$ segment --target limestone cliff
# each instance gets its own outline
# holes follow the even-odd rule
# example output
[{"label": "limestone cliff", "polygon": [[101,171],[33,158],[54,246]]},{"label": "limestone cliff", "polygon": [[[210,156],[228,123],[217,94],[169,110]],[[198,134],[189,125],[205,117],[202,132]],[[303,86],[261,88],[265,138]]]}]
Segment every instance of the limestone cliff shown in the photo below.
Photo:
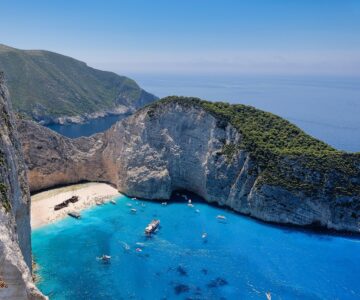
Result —
[{"label": "limestone cliff", "polygon": [[9,96],[3,82],[2,72],[0,75],[0,279],[1,283],[0,290],[0,299],[45,299],[36,288],[32,282],[31,271],[31,245],[30,236],[31,232],[30,223],[30,198],[24,163],[22,155],[21,146],[17,136],[16,127],[8,98]]},{"label": "limestone cliff", "polygon": [[[72,140],[61,136],[32,122],[20,121],[21,138],[29,171],[30,185],[32,192],[57,185],[78,182],[84,180],[96,180],[112,183],[122,192],[131,196],[153,199],[168,199],[173,191],[184,189],[202,196],[205,200],[229,207],[238,212],[269,222],[300,225],[317,225],[331,229],[359,232],[360,228],[360,188],[360,165],[358,157],[349,156],[339,153],[330,147],[306,135],[297,128],[278,117],[270,116],[246,107],[217,104],[225,113],[220,113],[211,108],[213,104],[190,99],[176,98],[158,102],[117,123],[105,133],[95,135],[91,137]],[[260,129],[264,125],[269,132],[278,132],[278,138],[273,143],[284,143],[278,139],[285,133],[294,136],[290,141],[286,151],[299,149],[297,143],[308,144],[307,148],[314,149],[321,154],[320,158],[295,154],[271,156],[248,128],[248,122],[253,121],[255,116],[262,121],[255,124]],[[322,160],[328,163],[331,157],[336,164],[328,169],[320,170],[318,164],[323,165]],[[341,181],[351,183],[349,187],[340,186]],[[336,165],[340,163],[349,168],[344,170]],[[229,117],[225,117],[227,108],[231,109]],[[266,139],[274,140],[272,136],[266,135]],[[248,118],[245,123],[241,123],[242,118]],[[270,149],[274,148],[270,142]],[[269,126],[268,119],[272,120]],[[237,117],[234,122],[233,115]]]}]

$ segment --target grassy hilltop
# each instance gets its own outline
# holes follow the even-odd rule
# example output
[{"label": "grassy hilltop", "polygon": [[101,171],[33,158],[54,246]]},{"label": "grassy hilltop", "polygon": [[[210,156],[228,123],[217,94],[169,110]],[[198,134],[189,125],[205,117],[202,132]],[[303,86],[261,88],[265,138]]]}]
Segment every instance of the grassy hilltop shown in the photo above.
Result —
[{"label": "grassy hilltop", "polygon": [[74,116],[97,112],[103,110],[110,110],[121,104],[129,107],[138,108],[157,99],[139,87],[136,82],[126,77],[110,72],[102,71],[89,67],[85,63],[69,57],[48,51],[36,50],[20,50],[0,44],[0,70],[5,73],[6,82],[10,92],[14,109],[34,119],[39,119],[46,117]]}]

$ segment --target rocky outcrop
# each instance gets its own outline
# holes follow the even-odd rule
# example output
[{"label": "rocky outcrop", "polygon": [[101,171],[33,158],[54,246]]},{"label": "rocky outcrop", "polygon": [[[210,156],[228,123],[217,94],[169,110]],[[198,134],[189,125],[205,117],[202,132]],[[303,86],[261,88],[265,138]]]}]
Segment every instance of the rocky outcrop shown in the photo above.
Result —
[{"label": "rocky outcrop", "polygon": [[1,283],[0,288],[0,299],[45,299],[33,284],[31,274],[31,244],[30,235],[31,231],[30,224],[30,198],[24,163],[20,143],[17,136],[16,127],[8,99],[9,95],[3,83],[1,72],[0,75],[0,279]]},{"label": "rocky outcrop", "polygon": [[[186,102],[170,101],[144,108],[133,115],[117,123],[106,132],[91,137],[72,140],[61,136],[32,122],[20,121],[21,138],[29,171],[30,185],[32,192],[62,184],[75,183],[83,180],[108,182],[116,186],[120,192],[133,196],[154,199],[168,199],[173,191],[182,189],[196,193],[208,201],[229,207],[238,212],[269,222],[299,225],[317,225],[332,229],[359,232],[360,228],[360,198],[359,194],[337,196],[328,194],[320,187],[310,193],[301,189],[291,189],[286,186],[274,185],[264,182],[261,167],[249,151],[239,148],[231,148],[231,145],[240,145],[243,141],[243,135],[228,122],[225,122],[199,105],[191,105]],[[295,161],[286,159],[278,163],[293,175],[299,175],[300,181],[316,181],[320,175]],[[359,177],[348,177],[355,185],[360,186]],[[325,185],[332,186],[332,176],[326,179]]]}]

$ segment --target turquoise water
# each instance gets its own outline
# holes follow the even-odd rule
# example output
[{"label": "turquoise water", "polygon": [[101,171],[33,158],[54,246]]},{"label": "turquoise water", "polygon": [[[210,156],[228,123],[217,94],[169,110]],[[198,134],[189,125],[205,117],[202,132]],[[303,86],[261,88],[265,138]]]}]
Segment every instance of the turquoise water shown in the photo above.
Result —
[{"label": "turquoise water", "polygon": [[[32,237],[34,255],[40,267],[39,272],[42,278],[39,288],[52,299],[97,299],[266,299],[265,292],[270,291],[274,299],[360,299],[359,275],[360,271],[360,240],[348,237],[336,236],[267,225],[220,208],[208,205],[196,197],[191,196],[196,207],[188,207],[184,199],[175,196],[166,207],[154,202],[132,200],[124,196],[119,196],[116,205],[108,204],[83,211],[81,220],[67,218],[61,221],[34,231]],[[162,227],[151,239],[144,237],[144,228],[154,218],[160,218]],[[95,258],[104,254],[112,255],[111,263],[105,264]],[[227,217],[226,223],[219,222],[215,217],[220,214]],[[131,214],[129,204],[138,210],[136,214]],[[202,232],[207,232],[208,236],[206,240],[202,239]],[[129,246],[129,251],[124,248],[125,243]],[[135,248],[141,248],[143,252],[137,252]]]}]

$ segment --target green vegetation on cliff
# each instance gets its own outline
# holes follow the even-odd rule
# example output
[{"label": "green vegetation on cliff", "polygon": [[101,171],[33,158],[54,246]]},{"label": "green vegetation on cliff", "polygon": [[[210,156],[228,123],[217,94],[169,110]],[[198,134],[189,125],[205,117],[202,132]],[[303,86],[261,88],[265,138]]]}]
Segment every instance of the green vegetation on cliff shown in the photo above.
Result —
[{"label": "green vegetation on cliff", "polygon": [[143,90],[132,79],[109,72],[102,71],[89,67],[85,63],[72,58],[48,51],[34,50],[20,50],[0,44],[0,70],[4,72],[15,110],[37,120],[65,116],[75,116],[114,109],[118,105],[123,105],[134,108],[138,108],[157,99],[156,97]]},{"label": "green vegetation on cliff", "polygon": [[[327,144],[312,137],[288,121],[271,113],[265,112],[250,106],[238,104],[233,105],[221,102],[210,102],[194,98],[170,96],[150,105],[150,116],[159,105],[171,102],[176,102],[186,106],[198,106],[208,111],[218,119],[218,126],[222,127],[229,123],[233,125],[242,135],[242,142],[238,145],[229,144],[223,146],[223,154],[227,156],[227,161],[231,164],[231,157],[240,149],[247,150],[260,169],[258,174],[263,183],[278,186],[282,186],[288,189],[295,189],[311,193],[316,191],[334,195],[360,195],[360,153],[352,154],[336,150]],[[333,185],[328,186],[324,185],[330,178]]]}]

